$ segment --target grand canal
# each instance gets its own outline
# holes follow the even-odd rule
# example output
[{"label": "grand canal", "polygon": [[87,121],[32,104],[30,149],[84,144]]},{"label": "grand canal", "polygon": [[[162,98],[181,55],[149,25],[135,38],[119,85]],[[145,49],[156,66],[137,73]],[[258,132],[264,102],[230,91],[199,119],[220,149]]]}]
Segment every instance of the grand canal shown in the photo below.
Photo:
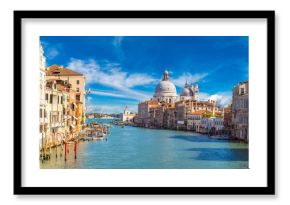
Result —
[{"label": "grand canal", "polygon": [[[102,140],[85,142],[79,142],[78,146],[77,159],[74,158],[73,144],[69,145],[67,161],[64,161],[64,156],[60,157],[61,148],[52,149],[51,159],[40,163],[40,168],[55,168],[60,169],[64,168],[73,169],[146,169],[211,169],[215,168],[228,169],[235,169],[248,168],[248,144],[230,141],[208,139],[207,136],[191,132],[151,129],[127,126],[123,128],[115,126],[109,130],[111,131],[106,140]],[[58,157],[55,156],[57,151]],[[107,119],[106,123],[110,123]]]}]

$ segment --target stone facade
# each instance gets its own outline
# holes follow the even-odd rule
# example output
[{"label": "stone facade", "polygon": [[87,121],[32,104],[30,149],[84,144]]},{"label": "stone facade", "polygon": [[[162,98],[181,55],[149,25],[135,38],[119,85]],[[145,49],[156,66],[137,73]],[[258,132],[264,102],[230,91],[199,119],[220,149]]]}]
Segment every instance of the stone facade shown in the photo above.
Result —
[{"label": "stone facade", "polygon": [[52,146],[60,144],[62,140],[66,139],[66,134],[69,133],[69,117],[68,113],[69,109],[69,88],[65,86],[59,81],[52,80],[46,83],[45,96],[46,106],[44,115],[47,120],[47,124],[45,134],[44,144],[48,146]]},{"label": "stone facade", "polygon": [[232,113],[232,131],[231,133],[233,137],[238,139],[247,141],[249,140],[248,131],[248,121],[249,115],[248,117],[249,107],[249,88],[248,81],[247,81],[239,83],[237,86],[236,85],[233,89]]}]

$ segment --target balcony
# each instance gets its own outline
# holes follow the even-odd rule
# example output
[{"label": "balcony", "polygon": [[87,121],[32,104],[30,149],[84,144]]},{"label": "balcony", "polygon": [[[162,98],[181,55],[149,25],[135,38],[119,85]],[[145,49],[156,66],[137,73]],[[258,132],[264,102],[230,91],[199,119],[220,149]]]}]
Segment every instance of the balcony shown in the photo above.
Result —
[{"label": "balcony", "polygon": [[62,122],[52,122],[51,124],[51,128],[56,128],[65,126],[64,125],[64,123]]}]

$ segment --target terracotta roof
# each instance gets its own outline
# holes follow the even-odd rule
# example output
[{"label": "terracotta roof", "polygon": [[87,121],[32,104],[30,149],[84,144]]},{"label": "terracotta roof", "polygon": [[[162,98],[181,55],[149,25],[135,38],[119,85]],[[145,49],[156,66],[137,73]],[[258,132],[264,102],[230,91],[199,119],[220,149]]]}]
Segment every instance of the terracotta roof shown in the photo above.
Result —
[{"label": "terracotta roof", "polygon": [[151,105],[155,104],[153,105],[157,105],[159,102],[156,100],[148,100],[144,102]]},{"label": "terracotta roof", "polygon": [[65,68],[59,65],[51,65],[53,66],[49,66],[46,71],[46,75],[49,76],[83,76],[83,74],[76,72],[67,68]]},{"label": "terracotta roof", "polygon": [[212,112],[205,110],[196,110],[198,111],[194,111],[190,114],[199,115],[208,114],[212,114]]},{"label": "terracotta roof", "polygon": [[150,108],[157,108],[161,106],[152,104],[151,106],[150,104]]}]

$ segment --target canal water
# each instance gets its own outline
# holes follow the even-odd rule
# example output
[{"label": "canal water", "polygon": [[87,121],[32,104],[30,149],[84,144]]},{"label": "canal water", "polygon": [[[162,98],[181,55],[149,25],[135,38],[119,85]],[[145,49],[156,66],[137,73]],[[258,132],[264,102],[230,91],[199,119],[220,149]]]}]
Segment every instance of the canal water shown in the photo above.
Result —
[{"label": "canal water", "polygon": [[[115,125],[110,130],[107,140],[101,140],[85,142],[79,142],[78,146],[77,159],[74,158],[74,149],[73,144],[70,144],[67,152],[67,161],[64,161],[64,151],[59,147],[57,149],[52,149],[51,159],[40,163],[40,168],[52,168],[61,169],[65,168],[72,169],[243,169],[248,168],[248,144],[224,140],[218,140],[210,139],[205,135],[191,132],[153,129],[143,128],[127,126],[123,128]],[[110,123],[110,120],[105,120],[105,123]]]}]

